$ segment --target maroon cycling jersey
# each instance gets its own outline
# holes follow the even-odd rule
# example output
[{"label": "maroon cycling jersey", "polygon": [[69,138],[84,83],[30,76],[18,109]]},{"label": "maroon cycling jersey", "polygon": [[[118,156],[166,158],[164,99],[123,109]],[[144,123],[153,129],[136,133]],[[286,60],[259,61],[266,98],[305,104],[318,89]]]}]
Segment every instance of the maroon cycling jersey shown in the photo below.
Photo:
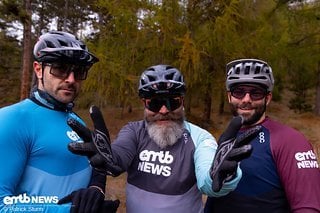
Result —
[{"label": "maroon cycling jersey", "polygon": [[253,153],[249,158],[242,161],[240,165],[243,175],[235,191],[231,192],[226,196],[218,198],[209,197],[206,203],[205,212],[221,212],[226,213],[230,212],[263,213],[278,213],[293,212],[298,213],[320,212],[320,172],[316,157],[311,145],[303,135],[294,129],[267,118],[261,124],[263,127],[262,131],[251,143],[253,147]]}]

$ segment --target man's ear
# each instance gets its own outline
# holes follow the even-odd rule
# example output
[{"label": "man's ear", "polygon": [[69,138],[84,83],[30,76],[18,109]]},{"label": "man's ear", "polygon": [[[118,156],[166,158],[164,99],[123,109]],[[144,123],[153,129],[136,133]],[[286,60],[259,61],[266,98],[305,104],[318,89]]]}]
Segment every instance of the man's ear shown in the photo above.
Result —
[{"label": "man's ear", "polygon": [[145,102],[143,98],[140,99],[140,100],[143,106],[145,106]]},{"label": "man's ear", "polygon": [[272,98],[272,94],[273,93],[269,92],[266,97],[266,105],[269,105],[270,101],[271,103]]},{"label": "man's ear", "polygon": [[229,91],[227,91],[227,96],[229,104],[231,101],[231,92]]},{"label": "man's ear", "polygon": [[42,64],[36,61],[34,61],[33,64],[33,68],[36,75],[38,79],[41,79],[42,77],[43,72],[42,71]]}]

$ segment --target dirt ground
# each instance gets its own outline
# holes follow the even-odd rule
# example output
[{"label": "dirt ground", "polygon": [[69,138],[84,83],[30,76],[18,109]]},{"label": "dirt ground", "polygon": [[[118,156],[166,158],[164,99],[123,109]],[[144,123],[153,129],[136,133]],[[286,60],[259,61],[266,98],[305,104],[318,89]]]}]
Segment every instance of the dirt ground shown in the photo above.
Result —
[{"label": "dirt ground", "polygon": [[[268,110],[267,114],[272,118],[297,129],[303,133],[309,139],[317,153],[320,154],[320,117],[315,116],[311,112],[309,113],[296,114],[291,110],[283,103],[272,102]],[[112,139],[114,139],[117,133],[123,125],[127,123],[128,121],[139,120],[143,117],[142,109],[133,109],[132,113],[124,112],[119,108],[114,109],[107,108],[102,110]],[[125,212],[125,190],[126,174],[122,174],[122,175],[116,178],[108,177],[106,190],[108,199],[119,199],[121,203],[118,212],[123,213]],[[217,139],[226,126],[230,118],[230,114],[226,113],[223,115],[219,115],[213,111],[212,119],[214,124],[208,129]],[[88,112],[82,109],[79,113],[90,126],[91,121],[88,117]]]}]

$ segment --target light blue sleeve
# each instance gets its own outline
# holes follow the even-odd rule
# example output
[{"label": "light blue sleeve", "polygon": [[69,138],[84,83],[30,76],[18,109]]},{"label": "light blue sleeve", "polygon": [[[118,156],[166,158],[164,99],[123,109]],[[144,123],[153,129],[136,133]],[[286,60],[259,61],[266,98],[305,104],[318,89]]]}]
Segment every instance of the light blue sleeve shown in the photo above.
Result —
[{"label": "light blue sleeve", "polygon": [[189,131],[191,135],[193,141],[195,145],[194,161],[195,165],[195,171],[197,180],[197,184],[200,191],[206,195],[216,197],[223,196],[234,190],[241,178],[242,174],[241,170],[238,165],[236,177],[232,180],[223,184],[222,189],[218,192],[214,192],[212,189],[212,180],[209,173],[215,153],[217,149],[217,143],[214,137],[207,131],[191,123],[186,122],[186,127]]}]

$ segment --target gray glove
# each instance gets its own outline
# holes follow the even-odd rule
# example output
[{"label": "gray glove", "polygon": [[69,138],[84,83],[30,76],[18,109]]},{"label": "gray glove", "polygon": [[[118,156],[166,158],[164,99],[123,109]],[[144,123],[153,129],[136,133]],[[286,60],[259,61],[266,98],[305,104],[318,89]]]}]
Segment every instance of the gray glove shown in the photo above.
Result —
[{"label": "gray glove", "polygon": [[93,168],[99,172],[107,174],[107,175],[116,176],[120,175],[123,171],[121,168],[114,163],[111,147],[109,133],[104,121],[102,114],[98,107],[92,106],[90,109],[90,115],[94,125],[94,130],[92,131],[83,125],[73,118],[69,118],[67,122],[70,127],[84,140],[84,143],[72,142],[68,144],[68,148],[72,153],[80,155],[87,156]]},{"label": "gray glove", "polygon": [[249,157],[251,154],[253,149],[250,144],[251,140],[255,138],[261,130],[262,126],[256,126],[246,131],[242,134],[237,137],[238,132],[242,126],[243,120],[242,116],[237,116],[232,119],[227,128],[221,136],[218,141],[218,147],[211,167],[210,174],[213,181],[212,187],[213,191],[217,192],[220,191],[224,182],[232,180],[236,175],[237,167],[239,162],[244,159]]}]

